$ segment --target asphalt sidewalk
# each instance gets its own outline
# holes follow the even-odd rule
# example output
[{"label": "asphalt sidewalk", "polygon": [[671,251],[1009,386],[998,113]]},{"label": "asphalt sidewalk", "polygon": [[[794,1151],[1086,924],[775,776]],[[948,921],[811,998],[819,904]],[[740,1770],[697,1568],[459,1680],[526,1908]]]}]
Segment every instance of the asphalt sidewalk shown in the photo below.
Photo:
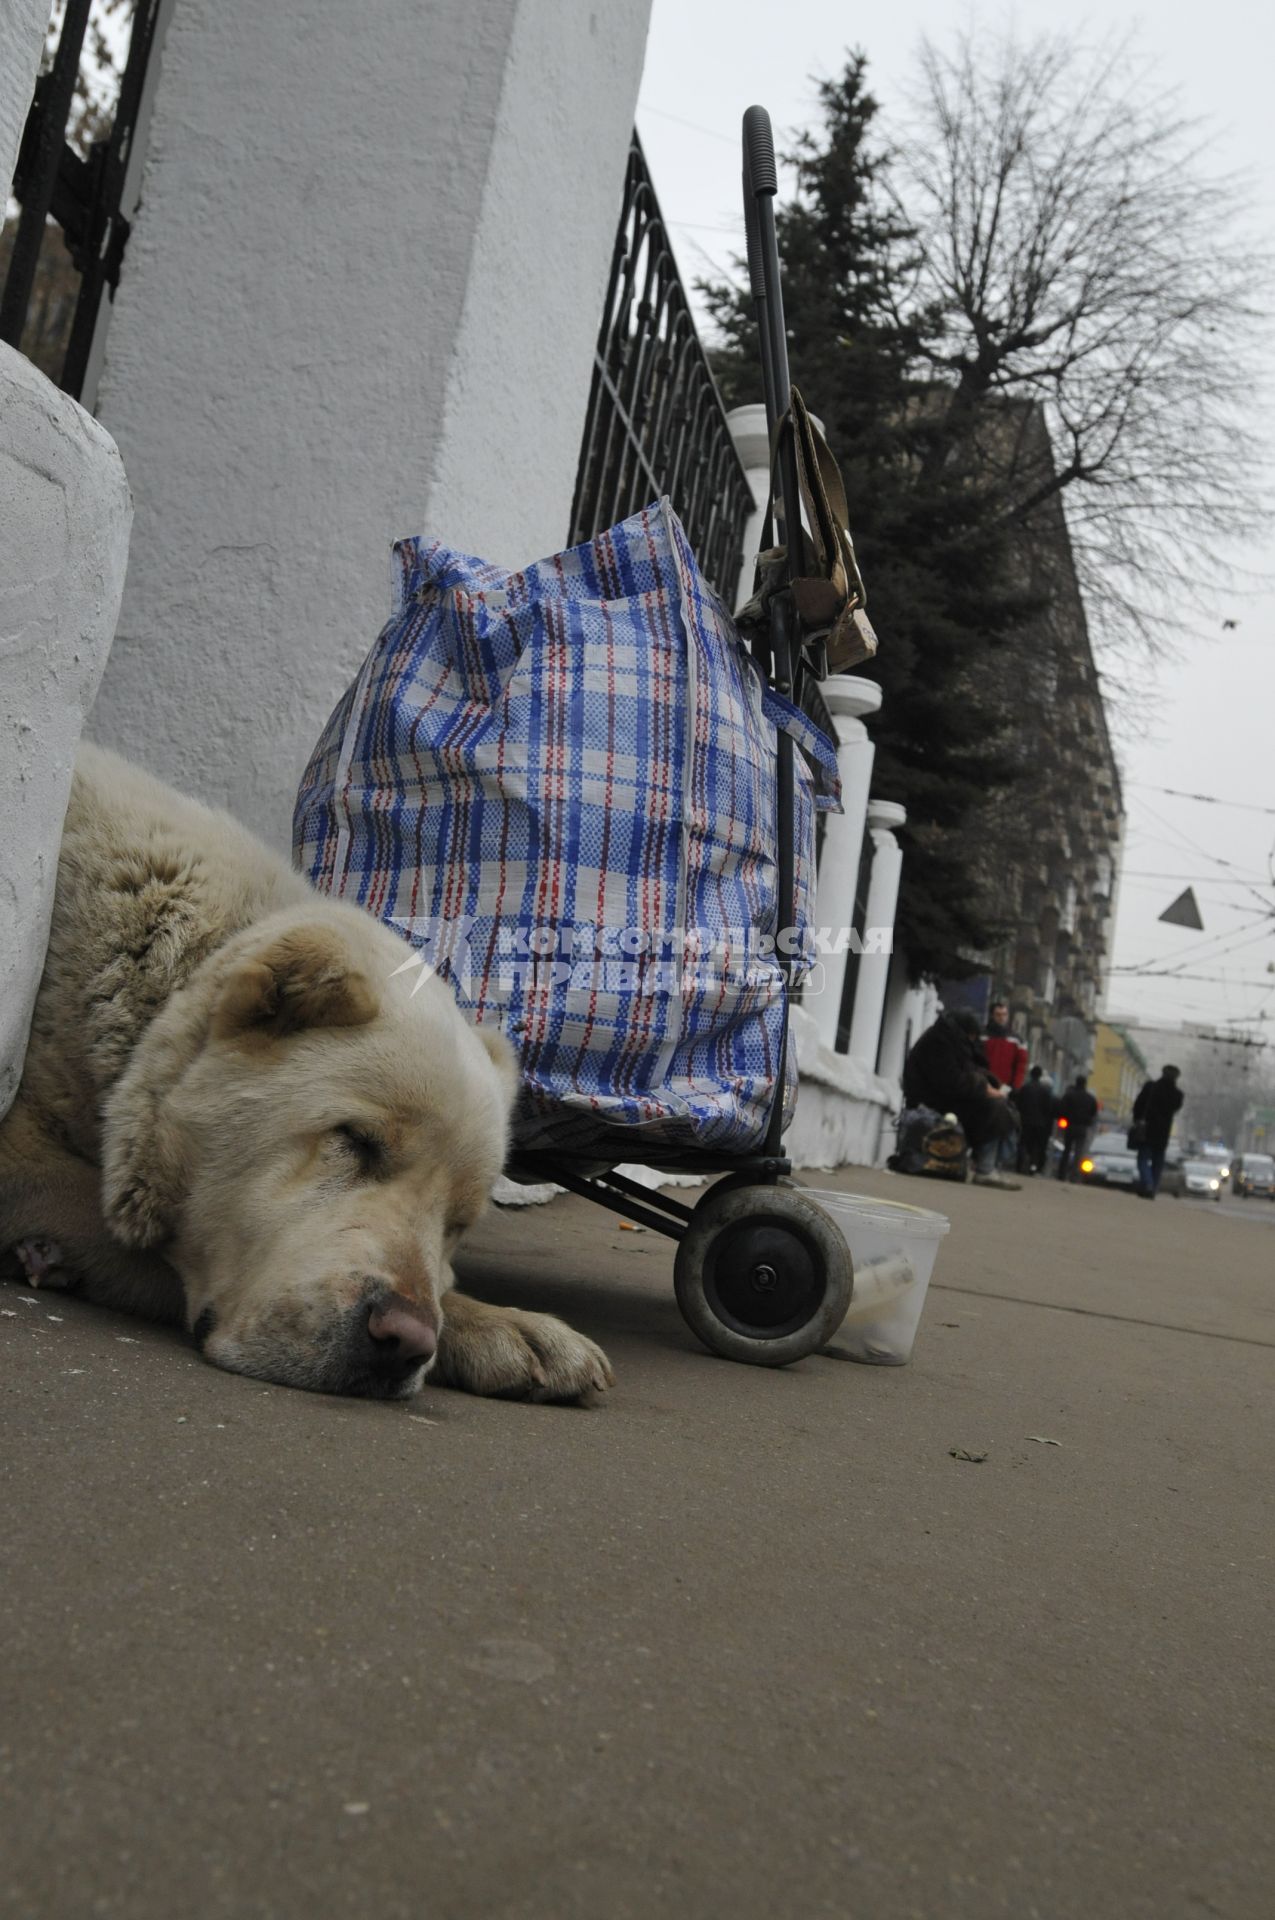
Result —
[{"label": "asphalt sidewalk", "polygon": [[850,1171],[820,1183],[942,1207],[953,1218],[910,1367],[875,1370],[820,1356],[778,1374],[713,1360],[684,1331],[671,1292],[671,1247],[572,1199],[491,1219],[465,1265],[473,1292],[560,1312],[606,1345],[619,1379],[607,1405],[588,1412],[485,1402],[434,1390],[406,1408],[327,1400],[217,1374],[176,1336],[58,1300],[0,1288],[0,1458],[5,1606],[0,1674],[0,1912],[7,1916],[289,1916],[806,1916],[1266,1920],[1275,1874],[1271,1811],[1271,1462],[1275,1449],[1275,1231],[1216,1207],[1035,1184],[1017,1196]]}]

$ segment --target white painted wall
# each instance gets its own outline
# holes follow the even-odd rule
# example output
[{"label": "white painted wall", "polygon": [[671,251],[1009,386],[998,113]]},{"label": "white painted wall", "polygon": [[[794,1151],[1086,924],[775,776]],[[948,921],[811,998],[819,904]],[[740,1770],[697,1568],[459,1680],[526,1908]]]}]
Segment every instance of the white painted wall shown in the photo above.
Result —
[{"label": "white painted wall", "polygon": [[22,132],[33,94],[50,9],[47,0],[0,0],[0,215],[7,200]]},{"label": "white painted wall", "polygon": [[389,541],[423,529],[502,562],[528,561],[563,544],[643,54],[649,0],[442,0],[424,11],[412,0],[315,0],[302,13],[249,0],[182,0],[165,39],[140,206],[107,343],[98,410],[120,443],[138,497],[133,553],[118,638],[93,721],[93,732],[199,796],[227,805],[277,846],[288,846],[294,787],[320,727],[386,617]]}]

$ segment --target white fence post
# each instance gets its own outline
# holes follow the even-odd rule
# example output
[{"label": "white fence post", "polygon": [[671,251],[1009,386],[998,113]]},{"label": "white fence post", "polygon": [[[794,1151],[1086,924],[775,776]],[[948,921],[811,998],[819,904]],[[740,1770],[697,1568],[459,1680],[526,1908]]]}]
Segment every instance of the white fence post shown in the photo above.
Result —
[{"label": "white fence post", "polygon": [[816,888],[815,925],[843,950],[822,954],[823,987],[804,1003],[815,1021],[820,1044],[835,1052],[840,1008],[848,959],[845,935],[853,925],[856,886],[867,815],[869,790],[875,749],[861,718],[880,709],[882,695],[878,684],[859,677],[842,675],[821,683],[821,692],[832,715],[837,732],[837,758],[841,781],[843,813],[826,815]]},{"label": "white fence post", "polygon": [[892,829],[904,825],[907,811],[898,804],[876,800],[869,802],[866,821],[874,846],[866,909],[865,947],[857,971],[848,1052],[875,1073],[881,1037],[881,1028],[893,943],[893,934],[903,856]]}]

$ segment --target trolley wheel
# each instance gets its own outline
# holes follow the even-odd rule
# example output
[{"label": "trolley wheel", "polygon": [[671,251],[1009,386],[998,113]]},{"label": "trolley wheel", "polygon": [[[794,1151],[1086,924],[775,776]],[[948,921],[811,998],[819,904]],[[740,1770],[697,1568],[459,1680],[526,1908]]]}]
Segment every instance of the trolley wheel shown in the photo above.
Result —
[{"label": "trolley wheel", "polygon": [[837,1331],[849,1307],[853,1285],[852,1261],[844,1237],[824,1212],[798,1188],[770,1185],[735,1186],[733,1179],[716,1186],[698,1204],[677,1251],[674,1274],[677,1301],[688,1326],[711,1351],[730,1359],[756,1365],[782,1366],[824,1347]]}]

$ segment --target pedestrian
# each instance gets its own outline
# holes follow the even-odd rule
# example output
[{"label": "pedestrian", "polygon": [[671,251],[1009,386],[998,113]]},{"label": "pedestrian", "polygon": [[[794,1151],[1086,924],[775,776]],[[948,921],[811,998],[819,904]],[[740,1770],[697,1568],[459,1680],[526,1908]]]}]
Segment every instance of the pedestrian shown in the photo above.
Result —
[{"label": "pedestrian", "polygon": [[1081,1160],[1098,1112],[1098,1101],[1087,1088],[1087,1077],[1079,1074],[1065,1092],[1059,1104],[1058,1123],[1061,1136],[1062,1152],[1058,1172],[1059,1180],[1075,1184]]},{"label": "pedestrian", "polygon": [[984,1035],[984,1052],[993,1077],[1008,1089],[1010,1110],[1015,1123],[1015,1131],[1002,1142],[998,1163],[1002,1169],[1021,1169],[1021,1122],[1014,1096],[1023,1085],[1027,1070],[1028,1052],[1024,1043],[1011,1033],[1009,1003],[1002,997],[992,1002],[988,1025]]},{"label": "pedestrian", "polygon": [[1026,1045],[1010,1031],[1009,1004],[1002,998],[993,1002],[984,1039],[984,1050],[991,1073],[1013,1093],[1023,1086],[1027,1073],[1028,1051]]},{"label": "pedestrian", "polygon": [[1049,1139],[1056,1112],[1055,1096],[1039,1065],[1035,1065],[1013,1098],[1020,1120],[1019,1172],[1035,1175],[1047,1165]]},{"label": "pedestrian", "polygon": [[1146,1082],[1135,1100],[1129,1142],[1138,1152],[1139,1196],[1154,1200],[1157,1193],[1175,1117],[1183,1102],[1183,1092],[1179,1085],[1180,1071],[1175,1065],[1165,1065],[1158,1080]]},{"label": "pedestrian", "polygon": [[905,1102],[908,1107],[929,1107],[941,1113],[955,1113],[965,1133],[974,1159],[974,1183],[1004,1190],[1017,1190],[1020,1184],[996,1168],[1000,1144],[1013,1133],[1014,1121],[1007,1099],[1008,1090],[988,1068],[978,1018],[969,1010],[946,1011],[918,1038],[905,1060],[903,1079]]}]

